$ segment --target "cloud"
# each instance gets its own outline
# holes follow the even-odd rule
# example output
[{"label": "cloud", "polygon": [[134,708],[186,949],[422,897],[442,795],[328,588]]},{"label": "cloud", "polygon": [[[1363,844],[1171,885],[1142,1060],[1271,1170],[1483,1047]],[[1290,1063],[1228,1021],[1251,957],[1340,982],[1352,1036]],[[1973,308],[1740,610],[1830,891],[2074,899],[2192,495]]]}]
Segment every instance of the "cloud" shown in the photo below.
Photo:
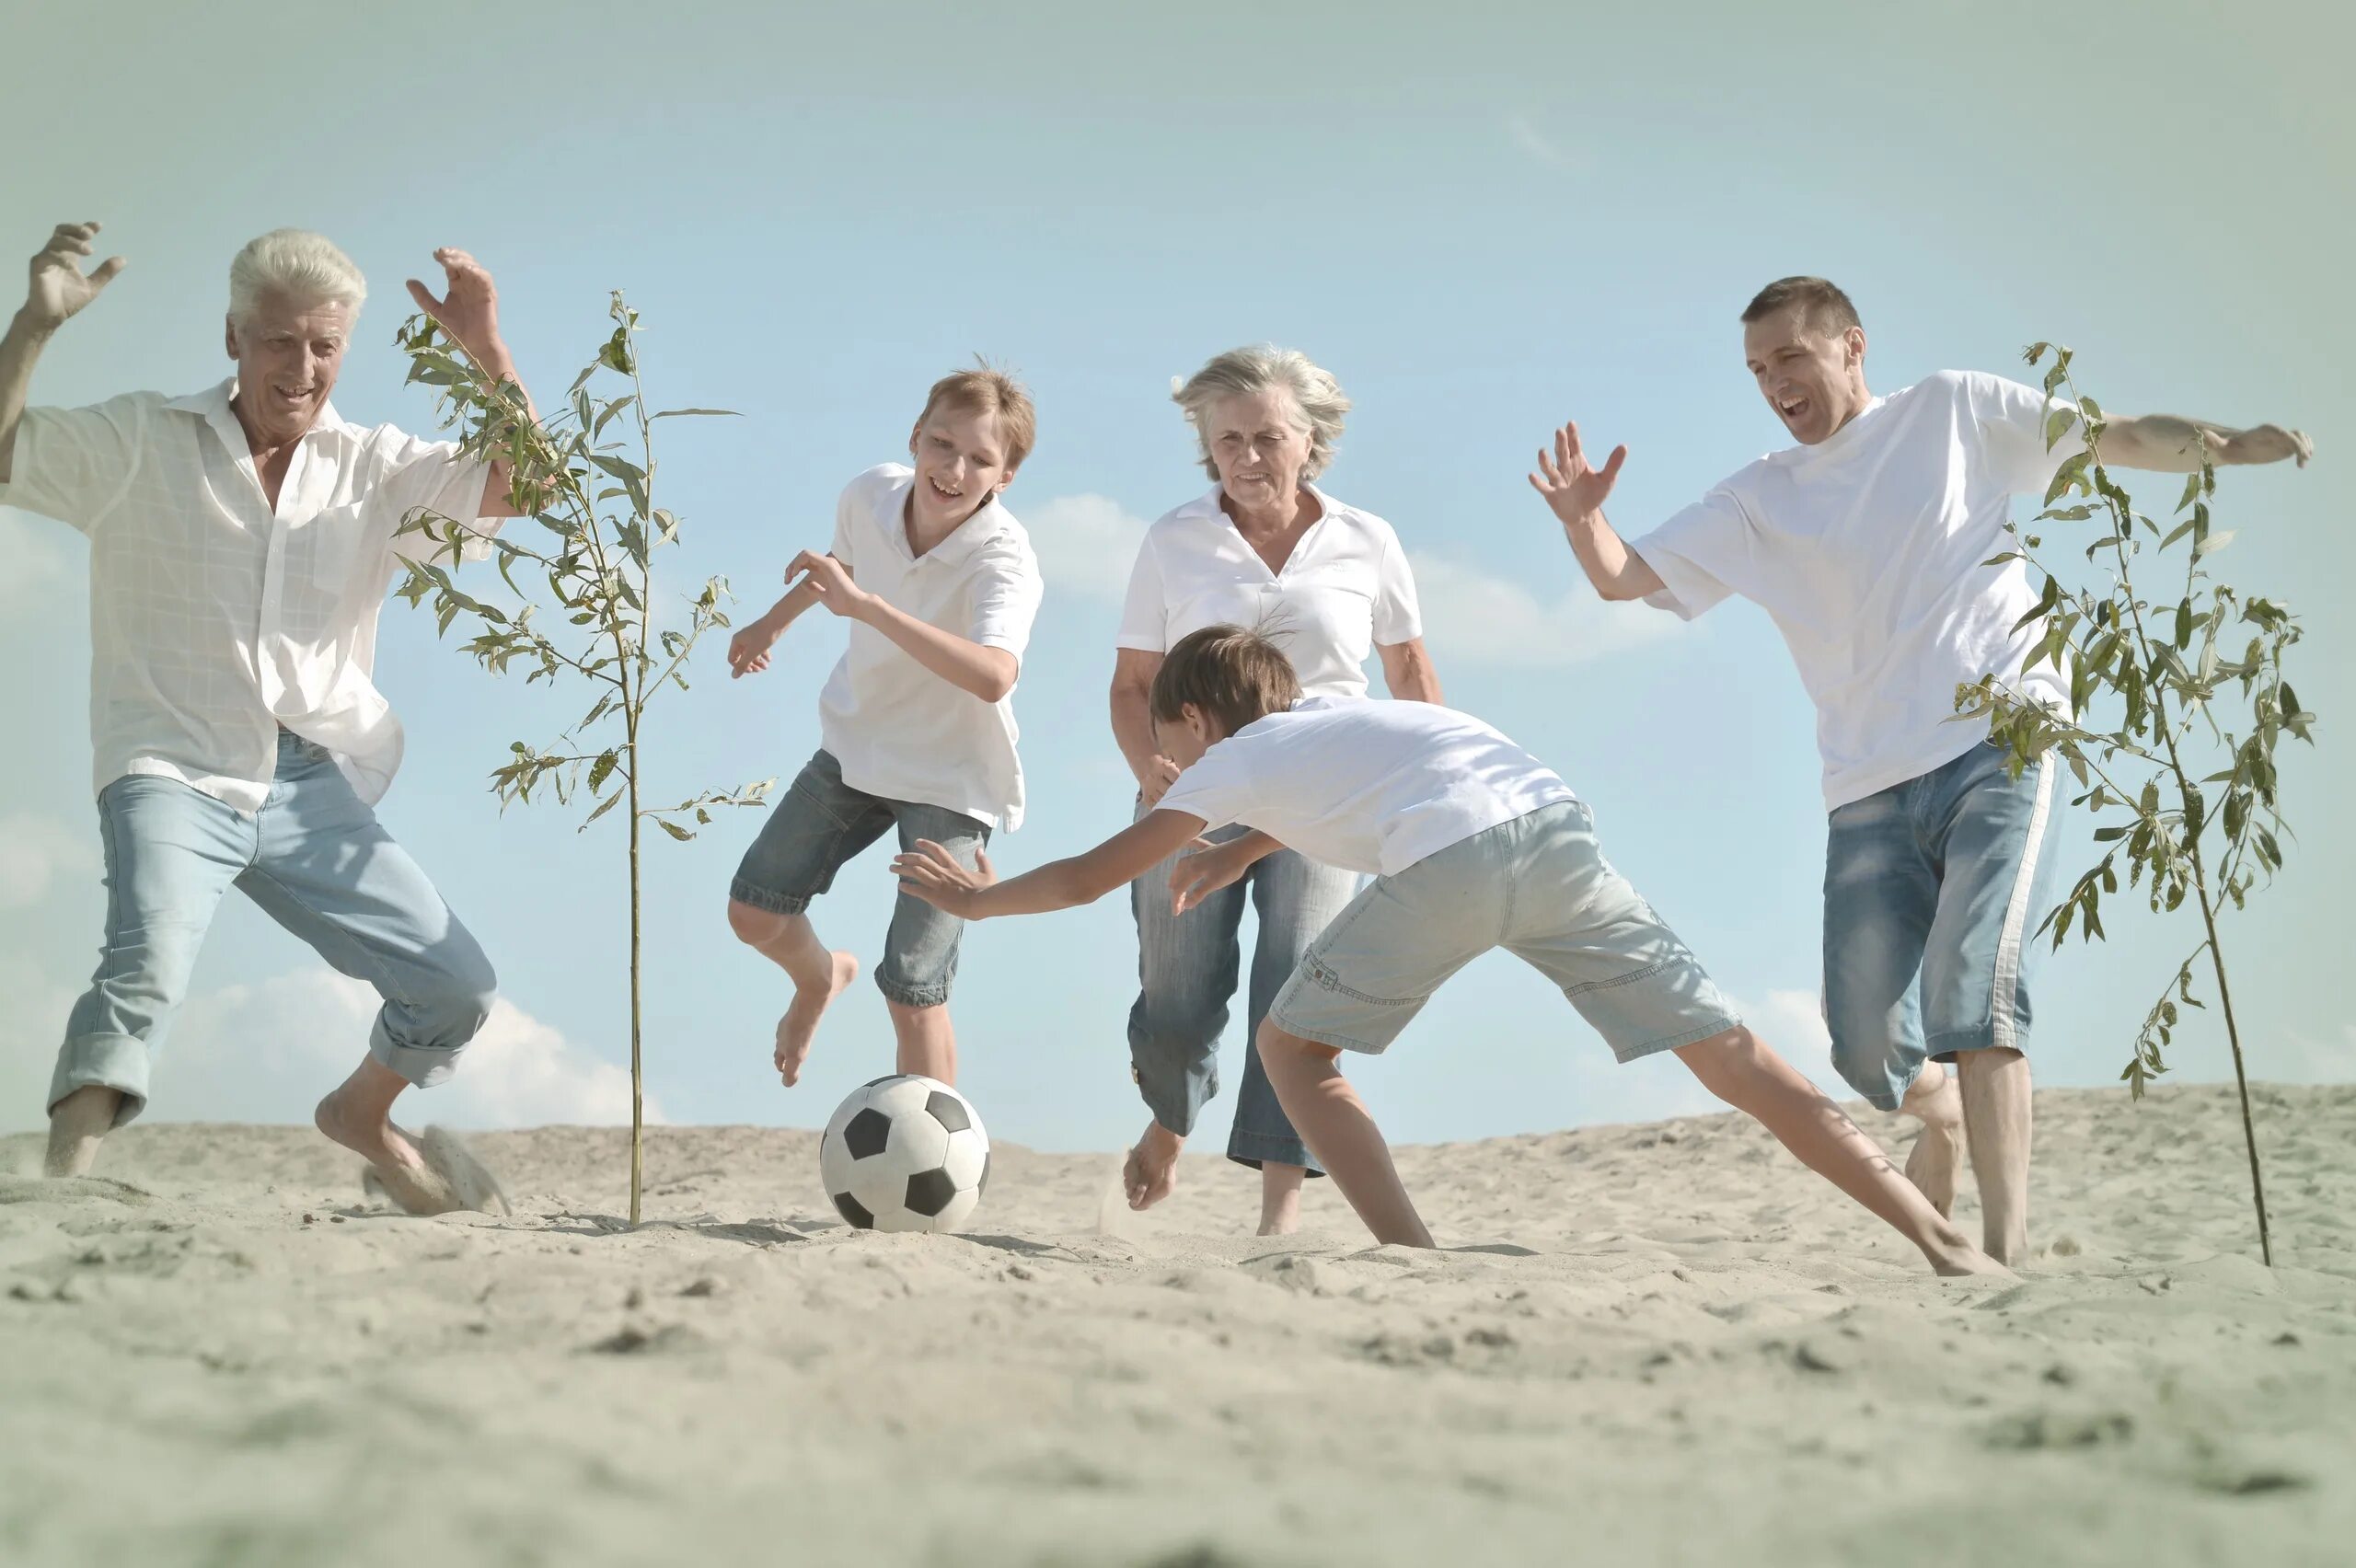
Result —
[{"label": "cloud", "polygon": [[1428,644],[1444,667],[1452,664],[1502,667],[1557,666],[1600,656],[1674,635],[1683,622],[1640,604],[1609,604],[1582,588],[1545,605],[1520,584],[1461,562],[1410,551]]},{"label": "cloud", "polygon": [[1738,1009],[1753,1032],[1837,1100],[1854,1095],[1832,1066],[1830,1055],[1830,1034],[1822,1015],[1820,997],[1816,990],[1776,989],[1767,992],[1763,1003],[1756,1007],[1738,1005]]},{"label": "cloud", "polygon": [[1517,112],[1507,116],[1505,122],[1506,133],[1515,146],[1534,160],[1553,167],[1568,168],[1576,167],[1580,160],[1542,132],[1528,114]]},{"label": "cloud", "polygon": [[1148,525],[1112,499],[1092,492],[1054,498],[1037,507],[1019,513],[1038,557],[1043,577],[1049,585],[1117,605],[1125,598],[1135,559]]},{"label": "cloud", "polygon": [[94,872],[98,861],[91,833],[75,830],[55,818],[33,813],[17,812],[0,815],[0,910],[29,908],[42,902],[52,882],[66,874]]}]

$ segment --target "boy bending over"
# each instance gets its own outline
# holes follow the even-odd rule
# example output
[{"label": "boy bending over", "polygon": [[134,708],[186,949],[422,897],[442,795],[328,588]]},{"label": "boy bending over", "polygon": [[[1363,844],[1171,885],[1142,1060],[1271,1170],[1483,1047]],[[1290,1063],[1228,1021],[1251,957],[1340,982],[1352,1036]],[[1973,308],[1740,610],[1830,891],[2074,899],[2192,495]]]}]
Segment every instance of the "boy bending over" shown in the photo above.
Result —
[{"label": "boy bending over", "polygon": [[[732,882],[728,917],[737,937],[788,972],[795,993],[777,1028],[774,1062],[786,1086],[796,1083],[823,1011],[858,973],[854,956],[825,948],[804,912],[844,864],[893,828],[905,850],[922,838],[948,856],[976,859],[995,827],[1019,827],[1024,801],[1011,698],[1043,590],[1026,532],[997,502],[1034,444],[1036,419],[1027,393],[1010,375],[980,367],[936,382],[908,442],[914,467],[888,463],[858,475],[841,495],[830,552],[797,555],[785,575],[801,579],[768,613],[735,634],[728,652],[733,678],[768,669],[770,650],[792,621],[814,604],[851,622],[847,650],[820,695],[821,746],[772,811]],[[947,1010],[963,921],[906,895],[897,901],[875,977],[894,1020],[897,1071],[954,1082],[956,1046]]]},{"label": "boy bending over", "polygon": [[967,868],[939,844],[921,844],[893,862],[905,888],[964,918],[1044,911],[1085,903],[1120,886],[1214,827],[1242,822],[1253,834],[1190,855],[1173,879],[1173,905],[1181,910],[1235,880],[1253,860],[1284,844],[1317,859],[1378,876],[1313,941],[1271,1009],[1259,1036],[1264,1062],[1287,1113],[1378,1241],[1428,1247],[1433,1241],[1399,1180],[1381,1133],[1338,1067],[1339,1051],[1383,1052],[1444,980],[1479,954],[1501,945],[1553,978],[1623,1062],[1673,1050],[1715,1096],[1761,1121],[1796,1156],[1916,1245],[1940,1274],[2004,1274],[1939,1212],[1816,1087],[1741,1025],[1693,956],[1601,855],[1589,810],[1553,772],[1480,720],[1433,704],[1301,700],[1292,667],[1265,638],[1231,627],[1208,627],[1179,641],[1158,672],[1149,698],[1159,747],[1183,769],[1155,812],[1092,850],[1002,882]]}]

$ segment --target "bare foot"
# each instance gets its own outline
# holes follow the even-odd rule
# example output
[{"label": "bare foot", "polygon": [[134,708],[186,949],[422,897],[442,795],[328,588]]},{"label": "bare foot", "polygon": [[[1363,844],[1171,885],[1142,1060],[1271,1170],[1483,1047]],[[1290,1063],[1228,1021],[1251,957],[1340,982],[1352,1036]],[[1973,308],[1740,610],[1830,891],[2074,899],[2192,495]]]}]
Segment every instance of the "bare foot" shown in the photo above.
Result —
[{"label": "bare foot", "polygon": [[830,982],[822,994],[816,987],[797,986],[794,998],[777,1026],[774,1063],[785,1087],[794,1087],[812,1047],[817,1024],[831,1001],[857,977],[859,961],[849,952],[831,951]]},{"label": "bare foot", "polygon": [[315,1125],[330,1140],[361,1156],[387,1197],[408,1213],[424,1215],[452,1212],[466,1205],[448,1181],[430,1167],[413,1139],[387,1118],[352,1106],[347,1100],[347,1089],[340,1089],[321,1101],[315,1111]]},{"label": "bare foot", "polygon": [[1904,1172],[1944,1218],[1952,1214],[1965,1147],[1959,1090],[1943,1065],[1930,1062],[1909,1090],[1900,1110],[1921,1120],[1923,1124],[1907,1159]]},{"label": "bare foot", "polygon": [[101,1140],[113,1127],[122,1097],[120,1091],[98,1085],[84,1085],[62,1099],[51,1114],[51,1127],[43,1173],[52,1178],[76,1177],[87,1174],[94,1165]]},{"label": "bare foot", "polygon": [[1307,1175],[1304,1167],[1265,1161],[1262,1167],[1263,1185],[1263,1212],[1257,1234],[1263,1238],[1294,1234],[1299,1229],[1301,1190]]},{"label": "bare foot", "polygon": [[1984,1276],[2016,1281],[2019,1277],[2014,1271],[1979,1249],[1964,1241],[1958,1247],[1946,1251],[1931,1258],[1935,1274],[1942,1277]]},{"label": "bare foot", "polygon": [[1127,1156],[1124,1170],[1124,1184],[1131,1209],[1143,1210],[1165,1199],[1174,1191],[1177,1161],[1184,1139],[1152,1122]]}]

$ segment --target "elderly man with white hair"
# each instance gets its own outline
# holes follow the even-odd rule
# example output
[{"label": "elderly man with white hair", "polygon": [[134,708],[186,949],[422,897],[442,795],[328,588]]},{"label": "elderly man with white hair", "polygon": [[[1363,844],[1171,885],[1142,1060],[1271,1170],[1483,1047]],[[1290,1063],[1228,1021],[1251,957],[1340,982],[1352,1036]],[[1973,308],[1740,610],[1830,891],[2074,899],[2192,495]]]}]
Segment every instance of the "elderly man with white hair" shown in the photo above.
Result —
[{"label": "elderly man with white hair", "polygon": [[[1363,698],[1368,659],[1377,655],[1392,698],[1440,702],[1441,687],[1425,648],[1415,582],[1395,533],[1384,519],[1339,501],[1312,483],[1332,462],[1351,404],[1334,376],[1298,351],[1260,344],[1218,354],[1172,393],[1194,431],[1211,490],[1167,513],[1149,529],[1135,565],[1119,631],[1110,708],[1114,738],[1138,784],[1138,813],[1150,813],[1179,770],[1159,748],[1147,698],[1167,651],[1191,632],[1222,622],[1265,630],[1290,658],[1307,698]],[[1134,883],[1133,908],[1140,942],[1140,993],[1128,1019],[1133,1076],[1154,1117],[1127,1158],[1124,1182],[1132,1206],[1146,1208],[1172,1190],[1179,1150],[1217,1084],[1216,1054],[1240,976],[1240,926],[1247,899],[1259,917],[1247,995],[1246,1056],[1228,1157],[1262,1170],[1262,1235],[1297,1228],[1301,1185],[1315,1165],[1270,1087],[1257,1051],[1259,1025],[1304,951],[1357,891],[1357,874],[1315,862],[1257,834],[1228,829],[1192,862],[1168,861]],[[1181,915],[1172,903],[1176,883],[1216,886]],[[1219,882],[1221,870],[1248,869]]]},{"label": "elderly man with white hair", "polygon": [[[456,445],[345,422],[329,403],[366,288],[352,261],[321,236],[283,228],[253,240],[232,261],[225,346],[237,374],[213,388],[179,398],[136,391],[83,409],[27,409],[32,368],[49,339],[121,272],[120,256],[85,272],[98,224],[63,224],[31,261],[29,297],[0,340],[0,501],[66,521],[91,540],[95,783],[109,895],[104,942],[91,986],[73,1008],[49,1094],[51,1175],[87,1172],[106,1133],[137,1117],[148,1101],[151,1051],[186,994],[199,947],[223,896],[234,885],[342,973],[372,984],[385,999],[358,1068],[318,1106],[319,1130],[365,1160],[387,1195],[414,1213],[481,1205],[493,1187],[455,1143],[432,1132],[413,1139],[389,1119],[403,1090],[444,1081],[488,1014],[496,982],[483,951],[373,813],[400,760],[402,732],[371,678],[378,613],[395,569],[394,535],[413,508],[465,518],[513,516],[504,468],[461,458]],[[464,251],[442,249],[445,297],[411,280],[410,293],[486,369],[513,378],[490,274]]]}]

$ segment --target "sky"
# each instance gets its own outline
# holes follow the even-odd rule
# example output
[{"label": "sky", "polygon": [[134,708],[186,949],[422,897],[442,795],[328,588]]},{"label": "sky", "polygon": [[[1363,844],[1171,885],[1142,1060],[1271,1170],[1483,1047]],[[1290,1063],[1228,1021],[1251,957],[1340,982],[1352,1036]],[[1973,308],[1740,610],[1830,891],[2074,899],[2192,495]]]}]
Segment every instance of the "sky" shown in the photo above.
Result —
[{"label": "sky", "polygon": [[[525,381],[553,394],[595,351],[611,288],[641,311],[650,397],[742,412],[664,429],[658,499],[687,522],[670,584],[725,573],[755,614],[796,551],[824,545],[842,483],[903,451],[926,386],[977,352],[1020,370],[1036,395],[1041,440],[1005,502],[1031,529],[1049,589],[1016,698],[1032,818],[994,849],[1010,871],[1084,848],[1126,822],[1131,789],[1105,719],[1118,597],[1144,524],[1206,488],[1170,382],[1240,342],[1297,345],[1335,373],[1357,405],[1325,489],[1392,522],[1410,552],[1446,693],[1549,760],[1595,808],[1608,850],[1768,1037],[1831,1087],[1817,1006],[1823,817],[1809,705],[1766,617],[1738,603],[1694,622],[1595,600],[1524,473],[1556,422],[1632,447],[1612,514],[1634,536],[1783,438],[1742,367],[1738,313],[1761,283],[1795,271],[1833,276],[1860,306],[1877,392],[1946,366],[2015,373],[2028,340],[2066,341],[2106,407],[2304,427],[2316,462],[2223,476],[2220,574],[2307,617],[2293,674],[2318,738],[2283,756],[2291,865],[2225,932],[2254,1075],[2304,1082],[2356,1078],[2356,1030],[2336,1000],[2356,841],[2342,799],[2356,558],[2337,476],[2356,455],[2345,274],[2356,119],[2339,75],[2356,23],[2321,6],[1650,6],[1590,16],[1563,6],[438,6],[289,13],[235,1],[165,20],[147,6],[49,6],[10,21],[6,77],[19,148],[0,194],[0,241],[30,255],[57,221],[98,219],[131,268],[44,355],[33,400],[61,406],[219,380],[227,259],[254,233],[287,224],[327,232],[366,271],[373,293],[335,399],[347,419],[433,426],[390,340],[435,246],[464,246],[491,267]],[[500,812],[485,783],[511,741],[552,739],[552,710],[436,640],[431,619],[395,602],[384,612],[377,679],[408,724],[407,765],[381,813],[495,958],[503,999],[465,1069],[407,1114],[479,1127],[627,1118],[626,891],[619,825],[543,805]],[[35,1126],[64,1019],[92,967],[104,909],[88,773],[87,547],[64,526],[0,507],[0,704],[17,760],[0,778],[0,1130]],[[648,1095],[664,1119],[814,1126],[892,1055],[882,999],[863,981],[830,1015],[801,1088],[781,1090],[768,1061],[785,983],[728,934],[726,885],[758,822],[747,813],[648,852]],[[968,929],[954,1004],[964,1088],[999,1137],[1049,1149],[1115,1149],[1145,1123],[1126,1064],[1135,932],[1122,900]],[[1710,1102],[1666,1057],[1623,1068],[1538,975],[1495,953],[1450,983],[1388,1056],[1353,1070],[1394,1140],[1446,1140],[1697,1112]],[[154,1117],[297,1121],[360,1053],[374,999],[233,899],[157,1066]],[[843,638],[816,616],[793,628],[766,675],[731,684],[716,640],[650,721],[650,788],[666,794],[793,774],[817,744],[816,694]],[[2112,1082],[2153,993],[2197,932],[2119,904],[2109,942],[2045,961],[2032,1054],[2044,1084]],[[814,910],[822,936],[875,963],[893,892],[879,847]],[[2229,1073],[2213,1009],[2177,1034],[2181,1078]],[[2062,839],[2073,871],[2094,858],[2082,813]],[[1230,1096],[1195,1140],[1223,1146]],[[1223,1075],[1241,1073],[1240,1003]]]}]

